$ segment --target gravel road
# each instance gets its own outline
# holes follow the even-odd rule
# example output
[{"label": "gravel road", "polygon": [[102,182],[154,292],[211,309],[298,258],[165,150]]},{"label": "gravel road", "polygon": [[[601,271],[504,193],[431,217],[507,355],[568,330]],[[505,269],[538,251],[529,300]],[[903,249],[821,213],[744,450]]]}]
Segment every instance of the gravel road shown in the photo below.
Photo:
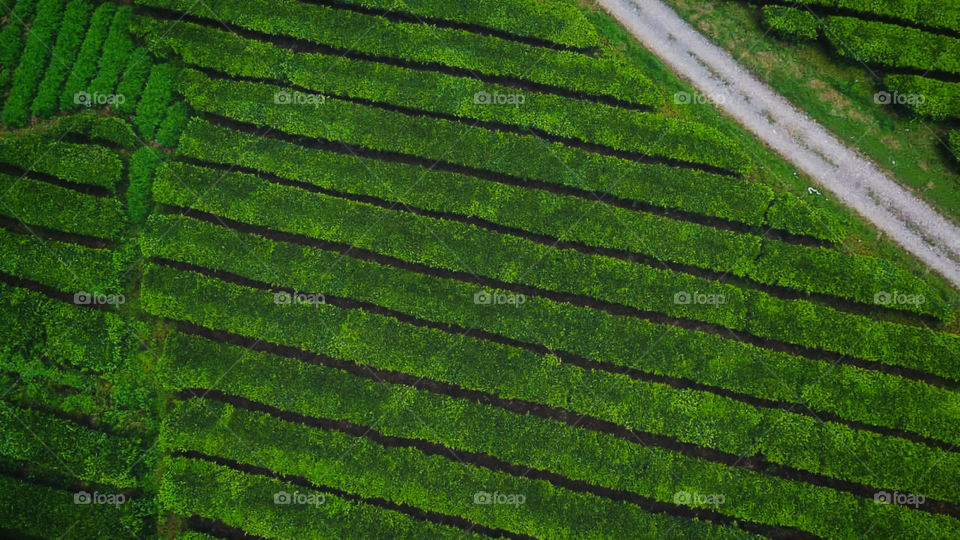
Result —
[{"label": "gravel road", "polygon": [[609,12],[645,46],[721,108],[839,200],[866,218],[890,238],[960,288],[960,229],[876,167],[873,163],[847,147],[838,139],[745,69],[726,51],[715,45],[684,21],[668,5],[656,0],[597,0]]}]

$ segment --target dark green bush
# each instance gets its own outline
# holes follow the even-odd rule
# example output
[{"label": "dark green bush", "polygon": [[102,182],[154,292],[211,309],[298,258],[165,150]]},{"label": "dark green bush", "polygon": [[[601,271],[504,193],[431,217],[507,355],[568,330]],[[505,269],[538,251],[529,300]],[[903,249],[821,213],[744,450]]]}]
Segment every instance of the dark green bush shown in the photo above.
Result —
[{"label": "dark green bush", "polygon": [[814,15],[805,9],[786,6],[772,5],[763,6],[764,22],[777,34],[781,37],[797,41],[812,40],[817,38],[819,34],[819,23]]},{"label": "dark green bush", "polygon": [[4,124],[9,126],[20,127],[24,125],[30,116],[30,106],[50,60],[51,50],[49,43],[53,42],[63,14],[63,0],[38,0],[37,13],[31,25],[19,63],[13,75],[12,85],[0,115]]},{"label": "dark green bush", "polygon": [[65,9],[63,19],[52,54],[52,58],[31,107],[34,116],[45,118],[50,116],[59,111],[60,97],[62,87],[74,65],[75,60],[87,30],[87,26],[93,7],[87,0],[70,0]]}]

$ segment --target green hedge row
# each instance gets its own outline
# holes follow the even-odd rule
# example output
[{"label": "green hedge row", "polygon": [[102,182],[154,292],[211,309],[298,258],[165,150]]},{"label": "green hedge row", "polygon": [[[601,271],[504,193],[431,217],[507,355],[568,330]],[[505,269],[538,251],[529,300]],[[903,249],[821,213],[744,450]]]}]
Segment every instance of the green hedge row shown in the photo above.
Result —
[{"label": "green hedge row", "polygon": [[[53,43],[63,15],[64,0],[38,0],[36,16],[31,24],[19,63],[13,75],[12,85],[6,98],[0,118],[6,126],[20,127],[25,125],[30,115],[30,106],[36,94],[38,87],[51,59],[51,48],[49,43]],[[59,62],[59,59],[53,58],[52,62]]]},{"label": "green hedge row", "polygon": [[[304,538],[407,538],[413,540],[428,538],[481,538],[462,530],[417,519],[402,513],[363,503],[356,503],[328,493],[315,491],[267,477],[248,474],[210,462],[181,458],[167,458],[161,465],[164,472],[160,482],[158,500],[163,508],[186,517],[197,515],[218,520],[255,536],[285,540],[298,540]],[[274,497],[281,493],[296,494],[304,500],[324,500],[323,504],[275,504]]]},{"label": "green hedge row", "polygon": [[0,520],[4,529],[13,530],[32,538],[60,538],[66,540],[88,540],[92,538],[102,538],[106,530],[121,536],[137,537],[142,533],[143,523],[129,502],[118,507],[104,504],[74,504],[76,493],[51,488],[0,475]]},{"label": "green hedge row", "polygon": [[941,71],[949,73],[960,73],[960,55],[948,53],[960,49],[960,39],[926,32],[918,29],[848,17],[827,17],[824,21],[825,26],[824,34],[841,55],[860,62],[883,65],[888,67]]},{"label": "green hedge row", "polygon": [[935,316],[945,322],[951,319],[952,309],[935,290],[920,279],[882,259],[868,256],[846,255],[834,250],[806,247],[782,242],[766,241],[761,253],[747,275],[757,281],[807,292],[823,293],[854,300],[869,305],[878,305],[878,295],[884,292],[923,297],[924,302],[902,304],[886,303],[880,298],[881,306]]},{"label": "green hedge row", "polygon": [[892,535],[955,534],[960,526],[956,520],[892,505],[878,505],[874,501],[813,485],[776,478],[741,468],[730,467],[604,434],[580,429],[531,415],[520,415],[475,402],[433,394],[405,386],[364,379],[324,367],[174,333],[167,341],[160,369],[173,389],[187,388],[216,389],[310,416],[348,420],[391,435],[437,442],[457,450],[489,454],[511,463],[552,471],[570,478],[635,493],[672,504],[678,492],[725,495],[725,503],[712,509],[735,518],[806,530],[824,537],[859,537],[869,531],[882,531]]},{"label": "green hedge row", "polygon": [[195,118],[178,148],[179,154],[227,165],[239,165],[339,191],[368,195],[392,201],[402,192],[403,203],[430,210],[456,213],[559,238],[578,240],[591,245],[627,250],[663,260],[750,277],[763,283],[828,294],[872,304],[877,291],[898,291],[905,294],[924,294],[928,300],[922,304],[897,305],[893,308],[909,310],[945,317],[951,313],[948,306],[931,288],[918,279],[876,258],[842,255],[834,251],[790,245],[777,241],[765,241],[756,235],[733,232],[604,205],[592,201],[484,181],[462,175],[324,151],[308,149],[283,141],[254,137]]},{"label": "green hedge row", "polygon": [[240,76],[285,80],[320,93],[354,97],[457,116],[461,118],[500,122],[527,128],[539,129],[556,135],[575,138],[625,151],[634,151],[712,165],[746,173],[748,159],[737,146],[714,129],[695,123],[547,94],[524,93],[523,103],[516,106],[485,103],[483,97],[516,94],[516,89],[466,78],[323,54],[298,54],[221,30],[185,23],[141,18],[135,26],[154,51],[173,50],[187,62]]},{"label": "green hedge row", "polygon": [[0,228],[0,272],[30,280],[39,282],[62,291],[72,293],[80,291],[96,292],[116,292],[117,288],[116,276],[118,269],[114,261],[114,255],[110,250],[96,249],[50,240],[42,240],[30,234],[16,234]]},{"label": "green hedge row", "polygon": [[150,74],[141,98],[136,107],[135,121],[139,131],[147,139],[154,139],[158,127],[161,123],[172,97],[173,90],[180,70],[171,64],[154,64],[151,69]]},{"label": "green hedge row", "polygon": [[189,119],[189,111],[186,105],[181,101],[176,101],[167,107],[163,118],[156,132],[156,141],[163,146],[172,147],[176,147],[181,134]]},{"label": "green hedge row", "polygon": [[122,204],[114,199],[96,197],[42,182],[0,174],[0,214],[20,220],[29,225],[34,225],[66,232],[111,239],[117,239],[124,227],[124,210]]},{"label": "green hedge row", "polygon": [[65,125],[69,130],[84,134],[92,138],[106,140],[127,149],[133,149],[140,146],[140,140],[129,123],[124,119],[120,117],[102,115],[95,112],[84,112],[64,117]]},{"label": "green hedge row", "polygon": [[798,41],[811,40],[818,38],[820,24],[815,16],[807,10],[787,6],[767,5],[763,7],[764,23],[780,37]]},{"label": "green hedge row", "polygon": [[656,86],[636,69],[607,58],[594,58],[573,52],[534,47],[515,42],[453,29],[390,21],[384,18],[291,0],[214,0],[201,5],[185,0],[137,0],[138,4],[172,9],[266,33],[292,36],[320,44],[371,55],[384,56],[436,66],[450,66],[490,76],[505,76],[543,84],[561,87],[593,95],[606,95],[628,102],[656,106],[663,102],[663,95]]},{"label": "green hedge row", "polygon": [[599,46],[598,32],[572,4],[561,2],[544,3],[531,0],[516,0],[509,2],[486,1],[466,3],[448,0],[439,2],[431,0],[349,0],[345,3],[395,12],[408,13],[423,17],[439,18],[460,23],[480,25],[502,30],[521,36],[538,38],[569,46],[583,48]]},{"label": "green hedge row", "polygon": [[112,370],[121,363],[121,348],[124,343],[125,329],[121,320],[114,314],[65,303],[25,289],[0,284],[0,305],[4,308],[0,313],[0,327],[5,338],[0,345],[2,357],[14,357],[29,358],[48,357],[83,369],[100,372]]},{"label": "green hedge row", "polygon": [[[341,256],[337,253],[273,241],[180,216],[153,216],[141,244],[144,255],[183,261],[272,283],[282,274],[284,286],[369,302],[429,320],[490,331],[518,340],[576,354],[605,363],[673,377],[679,377],[775,401],[802,404],[817,412],[830,412],[845,418],[919,433],[953,443],[960,443],[955,427],[960,420],[960,394],[886,374],[796,357],[701,333],[608,314],[534,297],[527,298],[521,309],[496,309],[472,304],[477,286],[448,279],[440,279]],[[922,416],[913,412],[918,410],[930,411]]]},{"label": "green hedge row", "polygon": [[798,197],[790,193],[776,195],[767,213],[766,225],[774,229],[783,230],[798,235],[814,237],[834,243],[839,243],[844,239],[845,234],[842,226],[835,217],[830,214],[818,210],[805,203]]},{"label": "green hedge row", "polygon": [[[531,241],[478,228],[474,226],[395,211],[267,182],[251,175],[202,168],[179,163],[167,163],[153,186],[156,201],[218,214],[231,219],[354,246],[417,263],[570,294],[578,294],[675,317],[713,323],[763,337],[930,372],[947,377],[960,378],[954,359],[960,349],[960,336],[853,315],[804,300],[786,301],[766,294],[671,271],[633,264],[622,260],[549,247]],[[365,234],[371,223],[378,223],[382,232],[376,236]],[[195,193],[206,194],[199,201]],[[795,324],[782,325],[785,319]]]},{"label": "green hedge row", "polygon": [[5,15],[7,19],[7,23],[0,32],[0,92],[5,92],[11,80],[24,46],[23,38],[26,26],[32,18],[36,7],[36,0],[17,0]]},{"label": "green hedge row", "polygon": [[940,0],[902,0],[892,1],[864,0],[791,0],[797,4],[805,4],[815,6],[833,7],[896,18],[904,21],[921,25],[956,30],[960,30],[960,6],[953,3]]},{"label": "green hedge row", "polygon": [[164,155],[149,147],[144,147],[139,149],[130,156],[129,173],[130,184],[127,190],[127,205],[131,221],[135,224],[143,224],[153,207],[152,188],[154,176],[159,165],[164,159]]},{"label": "green hedge row", "polygon": [[[743,538],[751,536],[737,529],[727,530],[710,523],[644,511],[635,505],[559,488],[543,480],[528,479],[458,461],[446,455],[428,455],[415,448],[383,446],[364,438],[283,421],[272,416],[219,403],[193,399],[181,404],[173,412],[173,418],[182,417],[183,422],[169,422],[161,435],[161,445],[171,451],[195,451],[267,468],[278,473],[304,477],[312,482],[370,498],[380,498],[443,514],[459,516],[481,525],[539,538],[629,537],[632,531],[640,529],[652,536],[669,535],[674,538]],[[477,504],[476,497],[495,493],[513,497],[514,504]],[[246,445],[236,445],[236,438],[243,440]]]},{"label": "green hedge row", "polygon": [[32,463],[41,467],[70,475],[87,482],[106,484],[119,488],[127,488],[137,486],[137,471],[133,470],[142,452],[138,441],[115,436],[88,428],[71,421],[33,410],[16,407],[5,403],[0,406],[0,455]]},{"label": "green hedge row", "polygon": [[146,49],[138,48],[129,55],[120,81],[117,86],[116,94],[125,96],[123,102],[114,107],[120,114],[133,114],[136,110],[136,106],[139,101],[152,67],[152,60]]},{"label": "green hedge row", "polygon": [[921,115],[926,116],[938,121],[960,118],[960,83],[949,82],[913,75],[892,74],[884,77],[884,84],[903,104]]},{"label": "green hedge row", "polygon": [[52,59],[37,92],[37,97],[32,101],[31,110],[34,116],[45,118],[54,114],[59,111],[59,100],[62,87],[66,81],[87,31],[87,27],[93,7],[87,0],[71,0],[67,5],[64,12],[63,18],[52,53]]},{"label": "green hedge row", "polygon": [[[128,29],[132,18],[132,6],[120,6],[115,13],[102,49],[95,76],[88,87],[89,94],[113,94],[115,90],[133,49],[133,41]],[[126,100],[130,96],[124,96]]]},{"label": "green hedge row", "polygon": [[960,162],[960,130],[954,130],[949,133],[949,142],[950,148],[955,158]]},{"label": "green hedge row", "polygon": [[194,109],[221,115],[262,126],[271,126],[288,133],[358,145],[377,150],[401,152],[433,160],[440,159],[461,165],[598,192],[609,192],[615,196],[756,225],[760,225],[773,194],[767,186],[711,173],[656,164],[643,164],[568,147],[559,143],[548,143],[535,136],[506,134],[452,121],[412,117],[400,113],[330,98],[321,106],[299,106],[275,103],[275,96],[285,89],[273,85],[211,79],[193,70],[185,70],[181,76],[181,91]]},{"label": "green hedge row", "polygon": [[100,186],[113,191],[122,178],[123,163],[118,155],[111,149],[96,145],[71,143],[62,141],[52,140],[45,136],[0,136],[0,161],[14,165],[21,168],[51,175],[74,183]]},{"label": "green hedge row", "polygon": [[[772,408],[760,408],[706,392],[675,389],[667,385],[634,380],[626,376],[561,364],[553,357],[429,328],[422,328],[358,310],[345,310],[325,305],[276,305],[273,293],[241,287],[191,272],[182,272],[166,267],[150,266],[142,284],[143,307],[152,314],[193,323],[373,367],[457,385],[506,398],[537,403],[612,422],[626,428],[673,438],[687,443],[745,457],[761,454],[772,462],[793,468],[878,488],[907,491],[956,502],[960,497],[955,488],[960,476],[960,455]],[[716,418],[724,418],[723,428],[716,426]],[[384,350],[383,343],[395,344]]]},{"label": "green hedge row", "polygon": [[82,107],[77,98],[80,93],[89,91],[88,83],[96,76],[102,47],[110,31],[116,10],[116,5],[112,2],[106,2],[99,5],[90,20],[90,24],[60,97],[60,110],[74,110]]}]

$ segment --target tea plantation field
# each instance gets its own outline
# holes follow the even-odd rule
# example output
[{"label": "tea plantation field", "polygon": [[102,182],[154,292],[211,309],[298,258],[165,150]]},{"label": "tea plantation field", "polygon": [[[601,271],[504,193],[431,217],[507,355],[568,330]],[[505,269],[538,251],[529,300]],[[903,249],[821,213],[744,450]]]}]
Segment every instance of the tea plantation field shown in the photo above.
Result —
[{"label": "tea plantation field", "polygon": [[724,129],[719,112],[676,105],[677,82],[660,65],[635,61],[604,13],[567,0],[201,0],[6,0],[0,42],[0,536],[20,538],[927,538],[960,538],[960,339],[957,290],[870,242],[851,248],[855,217],[834,207],[809,204],[772,177],[776,165]]}]

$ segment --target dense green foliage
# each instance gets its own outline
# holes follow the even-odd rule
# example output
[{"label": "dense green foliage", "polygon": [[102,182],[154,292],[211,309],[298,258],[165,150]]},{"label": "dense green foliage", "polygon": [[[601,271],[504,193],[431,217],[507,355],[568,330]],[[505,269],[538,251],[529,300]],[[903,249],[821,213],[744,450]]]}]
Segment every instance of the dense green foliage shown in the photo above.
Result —
[{"label": "dense green foliage", "polygon": [[116,10],[116,5],[111,2],[104,2],[95,10],[75,61],[60,97],[60,109],[65,110],[70,110],[82,107],[77,98],[81,92],[88,92],[88,84],[97,74],[98,60],[100,56],[102,47],[109,33]]},{"label": "dense green foliage", "polygon": [[896,95],[904,96],[903,104],[920,114],[935,120],[943,120],[960,118],[960,83],[943,81],[915,75],[894,75],[884,77],[884,84]]},{"label": "dense green foliage", "polygon": [[[17,127],[25,125],[30,113],[30,107],[47,66],[51,59],[51,49],[49,44],[53,42],[63,14],[64,0],[38,0],[36,16],[31,25],[19,63],[13,75],[12,85],[0,115],[4,124]],[[53,58],[54,63],[61,60],[57,58]]]},{"label": "dense green foliage", "polygon": [[132,154],[130,158],[129,171],[129,185],[127,189],[127,206],[131,221],[135,224],[143,224],[153,205],[152,196],[153,179],[157,168],[163,159],[163,155],[151,148],[143,147]]},{"label": "dense green foliage", "polygon": [[593,201],[492,183],[462,175],[361,158],[355,155],[308,149],[284,142],[245,134],[195,119],[177,150],[180,154],[225,165],[240,165],[336,191],[373,196],[391,202],[399,202],[423,209],[482,218],[502,225],[599,246],[621,249],[668,261],[746,276],[764,283],[839,296],[871,304],[878,291],[898,291],[904,294],[924,294],[928,301],[921,304],[906,304],[893,307],[945,317],[949,312],[945,303],[923,282],[875,258],[843,256],[832,250],[813,249],[731,232],[597,204]]},{"label": "dense green foliage", "polygon": [[797,4],[807,4],[814,7],[821,6],[841,8],[868,14],[873,14],[897,18],[910,23],[960,31],[960,7],[953,2],[938,0],[906,0],[888,1],[866,0],[791,0]]},{"label": "dense green foliage", "polygon": [[[416,540],[424,538],[460,539],[465,537],[465,531],[414,518],[398,512],[363,503],[346,500],[330,493],[308,489],[267,477],[248,474],[209,462],[179,458],[169,458],[162,465],[165,472],[159,490],[159,501],[163,508],[185,515],[200,515],[223,521],[249,533],[287,540],[296,540],[304,538],[345,538],[354,535],[359,538],[392,538]],[[274,497],[281,492],[292,494],[296,492],[306,500],[323,500],[322,504],[299,504],[279,505],[274,502]]]},{"label": "dense green foliage", "polygon": [[776,33],[782,37],[795,40],[809,40],[816,39],[819,34],[819,23],[814,15],[805,9],[775,5],[768,5],[763,7],[764,22]]},{"label": "dense green foliage", "polygon": [[387,56],[433,66],[449,66],[489,76],[504,76],[596,95],[610,96],[623,101],[646,105],[659,105],[663,99],[658,89],[644,76],[636,70],[606,58],[596,58],[568,51],[532,47],[511,41],[447,28],[428,27],[418,24],[391,21],[379,17],[290,0],[215,0],[201,4],[185,0],[138,0],[138,4],[167,8],[189,13],[215,21],[226,21],[249,29],[276,34],[283,34],[343,50],[351,50],[370,55]]},{"label": "dense green foliage", "polygon": [[[644,372],[690,379],[771,400],[802,404],[819,412],[830,412],[872,424],[913,431],[949,442],[960,442],[954,426],[960,419],[960,394],[886,374],[812,360],[758,348],[712,334],[690,331],[608,314],[535,297],[526,298],[521,309],[486,309],[471,302],[477,286],[450,279],[439,279],[342,256],[338,253],[273,241],[180,216],[155,216],[143,242],[144,255],[186,262],[297,290],[319,292],[371,303],[431,321],[488,331],[528,343],[543,343],[548,349],[582,355],[613,368],[626,367]],[[936,411],[928,415],[915,415],[916,410]]]},{"label": "dense green foliage", "polygon": [[[271,80],[281,78],[315,92],[386,103],[463,118],[499,122],[599,144],[618,150],[634,151],[743,172],[748,159],[730,141],[717,132],[704,126],[637,111],[626,111],[603,104],[532,92],[520,93],[514,88],[431,71],[421,71],[335,55],[297,54],[214,28],[142,18],[136,22],[136,30],[144,35],[153,50],[160,53],[169,48],[190,63],[223,71],[233,75]],[[514,106],[486,102],[489,96],[523,96]]]},{"label": "dense green foliage", "polygon": [[[760,163],[756,145],[705,105],[664,102],[667,94],[689,89],[596,7],[564,0],[209,0],[134,0],[23,0],[4,3],[0,45],[0,390],[0,537],[267,538],[656,537],[685,538],[823,537],[960,537],[960,453],[960,394],[959,341],[938,279],[916,276],[881,258],[873,241],[849,251],[865,229],[846,226],[830,201],[790,195],[804,188],[782,162]],[[902,15],[878,5],[879,23],[834,25],[857,36],[852,53],[904,67],[930,61],[932,48],[885,56],[882,46],[922,38],[932,47],[953,43],[949,9],[929,14],[921,0],[903,0]],[[956,56],[946,53],[926,78],[891,74],[887,85],[929,97],[917,113],[949,117],[954,83],[937,83]],[[766,7],[773,29],[816,37],[818,24],[805,5]],[[871,9],[869,0],[808,0],[832,16]],[[933,505],[875,504],[875,491],[926,496]],[[521,504],[477,504],[481,492],[523,496]],[[82,491],[123,496],[120,504],[88,504]],[[319,504],[283,504],[280,491],[315,498]]]},{"label": "dense green foliage", "polygon": [[42,182],[0,174],[0,214],[19,220],[28,225],[34,225],[66,232],[104,238],[115,238],[123,229],[124,208],[117,200],[97,197]]},{"label": "dense green foliage", "polygon": [[[213,388],[259,401],[281,409],[323,418],[342,418],[391,435],[435,441],[455,449],[488,454],[512,463],[558,472],[567,477],[637,493],[672,504],[676,493],[683,491],[727,495],[725,503],[714,508],[727,515],[811,531],[817,534],[845,537],[870,527],[910,535],[908,531],[937,530],[950,535],[960,524],[950,518],[921,513],[894,505],[878,505],[872,500],[809,484],[794,482],[712,462],[601,433],[587,431],[535,416],[514,414],[485,404],[428,393],[411,387],[358,378],[336,370],[192,337],[174,335],[169,339],[164,356],[167,380],[175,388]],[[337,394],[317,389],[337,388]]]},{"label": "dense green foliage", "polygon": [[559,2],[544,3],[533,0],[517,0],[506,2],[491,0],[479,0],[472,2],[421,0],[348,0],[347,4],[354,4],[364,7],[436,18],[455,22],[485,26],[506,31],[517,35],[538,38],[574,47],[593,47],[600,44],[596,29],[570,4]]},{"label": "dense green foliage", "polygon": [[892,68],[901,68],[960,73],[960,54],[947,54],[943,52],[960,50],[960,39],[944,35],[934,34],[918,29],[879,22],[869,21],[848,17],[827,17],[824,21],[824,34],[841,55],[860,62],[888,66]]},{"label": "dense green foliage", "polygon": [[124,96],[124,101],[116,106],[118,113],[127,114],[134,113],[141,94],[151,71],[152,63],[148,52],[143,48],[138,48],[129,54],[121,79],[117,87],[116,94]]},{"label": "dense green foliage", "polygon": [[[743,538],[748,536],[740,531],[719,528],[711,524],[646,512],[631,504],[558,488],[543,480],[533,480],[456,461],[442,455],[429,456],[414,448],[382,446],[363,438],[334,431],[325,431],[283,421],[261,413],[255,413],[221,404],[192,400],[180,406],[172,415],[183,420],[171,423],[161,436],[162,444],[170,450],[192,450],[264,467],[278,473],[303,477],[315,483],[368,497],[384,498],[449,515],[462,516],[475,523],[542,538],[562,538],[576,536],[583,523],[592,522],[593,526],[621,537],[628,537],[633,529],[639,527],[652,534],[669,534],[674,538]],[[515,504],[477,504],[475,497],[480,492],[497,492],[514,496]],[[236,436],[259,450],[254,456],[235,443]],[[397,483],[405,486],[404,490],[396,490]]]},{"label": "dense green foliage", "polygon": [[109,250],[93,249],[67,243],[41,239],[31,234],[16,234],[0,228],[0,272],[21,277],[71,293],[80,291],[97,292],[105,292],[116,289],[113,254]]},{"label": "dense green foliage", "polygon": [[25,136],[21,137],[3,136],[0,140],[0,161],[11,164],[26,170],[31,170],[50,175],[79,184],[88,184],[114,190],[121,180],[123,164],[116,152],[102,146],[55,141],[39,136]]},{"label": "dense green foliage", "polygon": [[0,284],[0,301],[4,309],[0,312],[0,329],[6,338],[0,347],[3,359],[46,357],[84,369],[100,372],[112,370],[120,363],[124,337],[124,324],[115,314],[74,305],[51,299],[32,291]]},{"label": "dense green foliage", "polygon": [[[395,211],[264,181],[254,176],[169,163],[161,172],[153,190],[158,202],[193,208],[249,223],[334,242],[350,242],[354,246],[412,262],[569,294],[586,294],[596,299],[677,317],[712,323],[764,337],[881,362],[913,368],[952,378],[960,377],[951,359],[960,348],[960,337],[916,327],[873,320],[804,300],[783,300],[758,291],[744,289],[673,271],[633,264],[621,260],[550,247],[527,240],[482,229],[467,224]],[[680,302],[677,295],[684,292],[719,299],[723,302]],[[383,232],[375,237],[363,235],[371,223],[379,223]],[[318,215],[327,217],[322,223],[311,218]],[[847,328],[851,332],[838,334],[835,328]],[[781,320],[793,321],[792,325],[780,325]],[[207,194],[199,201],[194,193]],[[630,282],[630,289],[620,286]]]},{"label": "dense green foliage", "polygon": [[156,64],[151,68],[142,97],[136,108],[136,124],[141,134],[146,138],[151,139],[155,137],[157,128],[161,123],[172,97],[172,93],[179,71],[175,66],[168,64]]},{"label": "dense green foliage", "polygon": [[[91,95],[98,94],[113,94],[115,89],[133,48],[132,39],[128,31],[133,9],[129,6],[120,6],[115,13],[102,49],[97,68],[96,75],[89,84],[88,91]],[[122,99],[126,101],[127,95]]]},{"label": "dense green foliage", "polygon": [[114,436],[78,425],[74,422],[29,409],[23,409],[4,404],[0,408],[0,456],[22,460],[52,470],[59,469],[87,482],[111,485],[118,488],[134,487],[136,483],[134,466],[141,453],[136,441]]},{"label": "dense green foliage", "polygon": [[292,134],[359,145],[374,150],[400,152],[433,161],[441,159],[459,165],[479,168],[527,179],[554,183],[597,192],[609,192],[616,196],[757,225],[761,224],[772,194],[769,188],[760,184],[743,183],[733,178],[711,173],[656,164],[643,164],[544,141],[536,136],[507,134],[452,121],[412,116],[328,97],[322,107],[297,107],[276,103],[274,96],[284,88],[272,85],[211,79],[195,71],[188,70],[181,74],[180,88],[190,105],[196,109],[263,126],[271,126]]},{"label": "dense green foliage", "polygon": [[141,527],[140,516],[135,515],[131,503],[115,506],[103,504],[93,505],[81,505],[73,503],[77,492],[59,490],[0,475],[0,518],[5,529],[40,538],[53,537],[69,540],[84,540],[101,537],[106,530],[123,535],[138,536]]},{"label": "dense green foliage", "polygon": [[[344,310],[327,305],[276,305],[273,293],[253,290],[192,273],[183,273],[164,267],[150,267],[143,281],[143,307],[158,316],[187,319],[191,322],[376,368],[454,384],[499,396],[547,405],[611,422],[641,432],[667,436],[685,442],[745,457],[759,453],[774,463],[880,488],[906,491],[955,502],[960,499],[954,488],[960,476],[960,456],[955,454],[774,409],[761,409],[712,394],[673,388],[603,372],[556,364],[556,358],[441,331],[417,327],[358,310]],[[716,418],[724,418],[723,430],[712,428]],[[395,343],[389,350],[381,348],[380,343]],[[885,465],[892,462],[901,463],[895,470]]]},{"label": "dense green foliage", "polygon": [[5,13],[7,23],[0,32],[0,91],[6,91],[19,60],[23,47],[23,36],[26,26],[31,19],[36,7],[36,0],[16,0],[9,13]]},{"label": "dense green foliage", "polygon": [[93,6],[85,0],[71,0],[64,9],[63,20],[58,33],[56,43],[51,53],[52,59],[40,85],[35,98],[31,106],[31,111],[34,116],[46,118],[58,111],[61,88],[73,68],[73,64],[87,31],[87,26]]}]

